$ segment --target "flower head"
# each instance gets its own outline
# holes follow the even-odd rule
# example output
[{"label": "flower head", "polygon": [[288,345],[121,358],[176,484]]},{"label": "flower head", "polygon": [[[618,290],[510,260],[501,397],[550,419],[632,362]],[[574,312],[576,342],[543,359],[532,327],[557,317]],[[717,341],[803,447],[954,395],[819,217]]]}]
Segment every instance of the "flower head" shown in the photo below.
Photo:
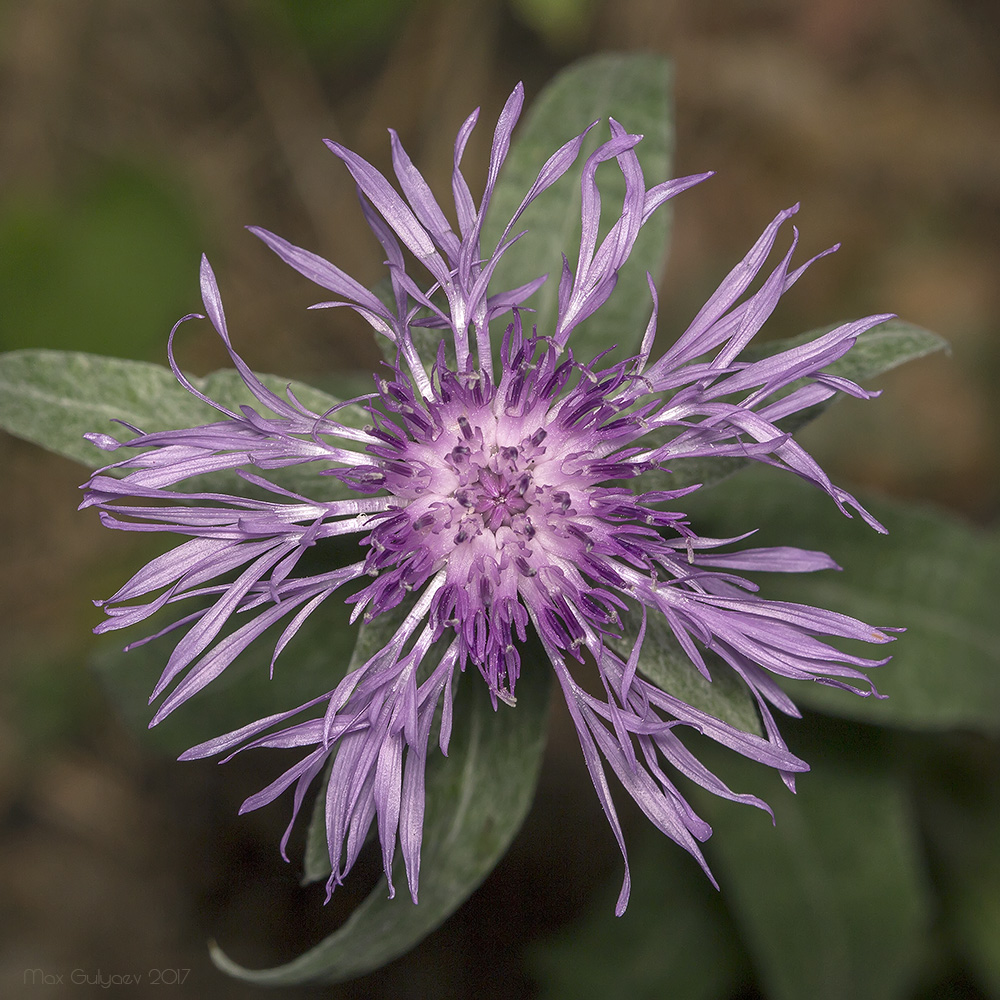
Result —
[{"label": "flower head", "polygon": [[[455,673],[475,666],[499,711],[515,705],[518,676],[540,665],[521,658],[529,634],[536,634],[565,696],[595,788],[623,853],[626,849],[604,771],[608,766],[655,825],[705,865],[699,846],[711,832],[675,786],[665,764],[718,795],[767,808],[758,798],[733,792],[694,757],[677,733],[687,726],[779,772],[788,784],[808,766],[787,750],[772,713],[798,714],[774,676],[813,680],[871,694],[864,670],[885,662],[842,653],[827,638],[884,643],[892,636],[839,613],[761,598],[744,571],[810,572],[835,566],[825,554],[786,547],[732,549],[737,539],[700,538],[681,509],[691,488],[644,489],[643,476],[688,456],[739,457],[768,463],[807,479],[881,530],[854,498],[838,488],[778,422],[839,392],[867,397],[857,385],[822,372],[884,315],[842,325],[809,343],[751,362],[740,353],[811,261],[790,270],[795,243],[749,295],[794,207],[778,215],[677,341],[656,361],[651,356],[658,304],[651,279],[651,316],[638,356],[616,363],[573,356],[572,332],[608,299],[642,225],[663,202],[709,175],[687,177],[646,188],[635,150],[640,139],[610,120],[610,138],[587,157],[582,170],[582,235],[575,268],[564,258],[553,329],[528,329],[527,301],[546,276],[515,289],[493,288],[496,263],[515,248],[517,218],[578,158],[586,132],[550,156],[496,246],[482,247],[483,223],[523,100],[520,86],[510,97],[496,126],[485,190],[477,207],[459,166],[477,114],[464,123],[455,144],[453,186],[457,233],[393,133],[396,188],[367,162],[335,142],[327,144],[356,180],[362,209],[387,258],[393,305],[386,304],[333,264],[264,230],[252,230],[283,260],[337,297],[323,306],[350,306],[391,344],[394,357],[367,399],[368,425],[351,419],[358,402],[318,414],[268,389],[233,350],[212,268],[203,260],[201,278],[205,310],[259,406],[230,410],[201,394],[170,360],[180,383],[220,411],[215,424],[136,436],[126,446],[139,451],[89,480],[83,506],[97,506],[108,527],[174,533],[187,539],[143,568],[107,602],[101,631],[133,625],[168,605],[194,598],[197,608],[168,628],[184,628],[155,690],[157,722],[216,677],[270,627],[284,624],[273,645],[276,657],[335,591],[367,622],[395,612],[399,625],[386,645],[309,703],[258,721],[187,751],[186,759],[259,746],[303,748],[301,760],[243,806],[256,809],[294,785],[293,821],[313,780],[331,762],[325,804],[333,889],[352,867],[372,822],[376,822],[391,894],[393,856],[399,840],[411,895],[417,900],[427,745],[436,717],[440,750],[447,753]],[[660,689],[641,675],[639,659],[651,615],[664,620],[695,671],[711,679],[706,649],[742,678],[756,700],[765,735],[744,732]],[[614,160],[627,183],[621,214],[599,242],[600,201],[595,168]],[[273,499],[180,490],[191,477],[232,469]],[[303,552],[339,535],[360,540],[358,560],[318,572],[300,563]],[[323,500],[289,492],[268,478],[269,471],[306,463],[337,495]],[[418,326],[442,331],[436,358],[422,359],[413,338]],[[578,672],[588,656],[596,666],[602,694],[583,688]],[[89,436],[105,450],[122,447],[106,435]],[[629,892],[627,859],[619,913]]]}]

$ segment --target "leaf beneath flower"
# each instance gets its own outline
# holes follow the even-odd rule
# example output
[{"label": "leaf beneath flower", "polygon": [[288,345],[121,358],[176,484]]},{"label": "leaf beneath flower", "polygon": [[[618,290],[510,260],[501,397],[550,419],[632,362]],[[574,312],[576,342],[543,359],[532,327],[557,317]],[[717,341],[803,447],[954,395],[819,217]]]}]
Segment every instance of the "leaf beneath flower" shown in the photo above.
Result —
[{"label": "leaf beneath flower", "polygon": [[[384,878],[341,928],[299,958],[273,969],[250,970],[232,961],[218,946],[213,946],[212,959],[229,975],[260,985],[288,985],[315,981],[336,982],[363,975],[409,950],[447,918],[468,897],[495,866],[522,823],[532,801],[545,742],[548,697],[552,674],[544,659],[530,660],[526,656],[517,688],[517,705],[493,710],[486,686],[474,671],[461,677],[455,699],[453,728],[449,758],[443,758],[433,745],[428,759],[419,905],[413,904],[404,888],[390,901]],[[399,887],[406,884],[401,867],[394,879]]]},{"label": "leaf beneath flower", "polygon": [[[537,311],[526,317],[526,325],[537,324],[539,335],[549,335],[554,330],[563,252],[575,269],[580,240],[580,177],[587,154],[608,137],[606,120],[610,115],[644,138],[636,149],[648,188],[668,179],[673,146],[672,73],[670,61],[660,56],[631,54],[627,56],[601,55],[577,62],[557,75],[537,98],[518,129],[493,196],[483,241],[483,247],[491,250],[554,147],[578,134],[598,119],[606,119],[593,130],[574,167],[541,198],[530,205],[515,227],[515,233],[527,229],[527,234],[501,259],[492,282],[497,289],[515,288],[548,273],[547,283],[526,303]],[[609,301],[572,334],[571,346],[575,357],[585,361],[617,345],[627,358],[637,351],[653,306],[645,276],[648,270],[657,281],[666,262],[670,205],[661,206],[643,227]],[[599,169],[604,219],[602,237],[621,208],[626,186],[621,173],[613,162]]]},{"label": "leaf beneath flower", "polygon": [[[907,996],[924,958],[930,902],[908,804],[898,780],[886,767],[877,742],[859,755],[856,734],[852,751],[837,751],[832,740],[847,733],[828,734],[805,748],[797,737],[793,748],[813,763],[813,772],[801,776],[794,796],[782,790],[767,795],[776,815],[774,827],[765,815],[750,815],[719,798],[698,794],[698,802],[715,830],[707,851],[768,995],[773,1000],[843,1000],[883,1000]],[[739,787],[766,794],[757,784],[760,774],[751,762],[712,752],[705,762],[731,772]]]},{"label": "leaf beneath flower", "polygon": [[[905,363],[948,348],[948,343],[938,335],[922,328],[899,320],[889,320],[859,336],[856,343],[846,355],[826,368],[824,372],[862,383],[881,375]],[[736,457],[679,459],[670,463],[670,473],[656,472],[648,474],[636,483],[640,489],[676,489],[695,484],[710,486],[753,464],[752,460]],[[827,326],[790,338],[768,342],[744,352],[740,360],[755,361],[812,341],[835,327]],[[780,424],[785,431],[796,432],[824,412],[839,397],[835,396],[824,403],[798,413]],[[647,440],[652,443],[669,440],[669,435],[664,434],[659,437],[650,434]]]},{"label": "leaf beneath flower", "polygon": [[[713,677],[709,682],[697,669],[681,647],[664,618],[657,614],[648,618],[645,638],[638,662],[638,671],[660,689],[688,704],[745,732],[763,736],[764,732],[753,698],[747,686],[720,657],[707,650],[703,654]],[[641,619],[637,613],[622,614],[624,628],[622,640],[609,639],[607,644],[620,656],[627,658],[637,638]]]},{"label": "leaf beneath flower", "polygon": [[[221,420],[221,413],[181,387],[170,369],[156,364],[75,352],[24,350],[0,355],[0,428],[94,469],[122,459],[128,452],[104,452],[83,438],[84,433],[101,432],[126,442],[134,432],[114,421],[122,421],[149,432],[193,427]],[[189,378],[194,386],[225,407],[235,409],[244,403],[262,409],[234,368]],[[268,477],[288,489],[299,490],[316,500],[333,499],[347,492],[333,477],[319,477],[315,465],[308,464],[268,473]],[[337,398],[303,383],[269,375],[259,375],[264,385],[283,397],[289,387],[299,402],[321,415],[340,402]],[[250,493],[249,488],[232,472],[200,478],[198,487],[208,491]],[[337,409],[336,419],[349,426],[362,427],[371,422],[369,414],[357,403]]]},{"label": "leaf beneath flower", "polygon": [[763,580],[762,596],[835,609],[881,626],[903,626],[908,631],[884,651],[894,659],[873,673],[874,682],[887,699],[861,698],[819,685],[795,683],[787,688],[797,702],[829,713],[870,722],[922,729],[972,728],[986,733],[1000,732],[1000,632],[996,611],[996,582],[1000,575],[1000,536],[929,508],[882,500],[861,499],[888,530],[888,536],[875,536],[860,521],[841,516],[827,496],[791,477],[762,469],[736,477],[714,490],[688,497],[688,508],[698,528],[724,534],[759,526],[756,543],[786,543],[829,552],[844,570],[786,577],[776,573]]},{"label": "leaf beneath flower", "polygon": [[579,1000],[588,996],[609,1000],[670,997],[686,1000],[716,1000],[733,995],[740,982],[741,953],[720,896],[687,855],[649,826],[639,826],[630,838],[629,853],[634,886],[628,910],[620,917],[613,916],[620,885],[604,886],[584,917],[564,927],[550,939],[535,944],[528,953],[530,966],[541,985],[540,1000]]}]

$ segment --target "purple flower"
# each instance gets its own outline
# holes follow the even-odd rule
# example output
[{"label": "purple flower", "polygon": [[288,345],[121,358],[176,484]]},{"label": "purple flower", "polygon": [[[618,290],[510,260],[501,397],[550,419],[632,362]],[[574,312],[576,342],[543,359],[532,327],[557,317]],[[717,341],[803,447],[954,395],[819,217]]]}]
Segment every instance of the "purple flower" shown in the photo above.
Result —
[{"label": "purple flower", "polygon": [[[399,625],[386,645],[315,700],[192,748],[185,759],[258,747],[303,748],[301,760],[242,806],[254,810],[294,786],[292,823],[314,778],[330,763],[325,805],[333,890],[349,871],[375,820],[390,888],[397,839],[414,902],[418,891],[425,772],[432,722],[439,715],[438,747],[447,754],[456,671],[477,668],[496,706],[514,706],[524,648],[530,633],[537,635],[566,699],[595,789],[624,856],[625,845],[606,777],[608,766],[654,824],[706,866],[699,846],[712,832],[672,783],[671,768],[719,796],[768,808],[759,798],[733,792],[694,757],[677,734],[686,726],[779,772],[788,786],[807,765],[787,750],[772,713],[799,714],[774,677],[815,680],[865,694],[875,691],[862,671],[885,662],[842,653],[827,638],[883,643],[892,637],[844,614],[760,598],[744,571],[808,572],[836,567],[828,555],[794,548],[731,548],[739,539],[700,538],[678,507],[691,488],[642,491],[643,475],[686,457],[744,457],[792,471],[882,530],[853,497],[836,487],[779,422],[840,392],[870,396],[850,381],[822,373],[885,316],[868,317],[762,360],[740,361],[741,352],[811,261],[790,271],[794,243],[749,295],[792,209],[780,213],[669,350],[652,361],[657,296],[651,279],[652,314],[638,356],[617,363],[573,357],[572,331],[606,301],[642,225],[657,207],[707,174],[647,187],[634,150],[640,139],[610,120],[611,137],[586,158],[582,174],[582,236],[575,268],[564,257],[554,329],[528,330],[525,303],[545,278],[516,289],[492,288],[495,265],[516,243],[517,217],[578,158],[586,132],[560,147],[545,164],[496,246],[481,246],[483,223],[524,97],[517,87],[496,126],[485,191],[477,207],[459,167],[477,113],[468,117],[456,140],[453,180],[457,233],[393,133],[393,166],[402,195],[371,165],[337,143],[327,143],[355,178],[363,211],[387,258],[393,303],[390,307],[334,265],[261,229],[254,232],[286,262],[354,310],[391,344],[397,361],[376,378],[367,428],[347,418],[358,406],[316,413],[267,389],[232,348],[215,279],[206,260],[200,278],[205,310],[259,406],[232,411],[203,396],[170,361],[180,383],[220,411],[217,423],[134,437],[126,446],[139,452],[92,477],[82,506],[97,506],[108,527],[179,534],[186,540],[148,564],[105,603],[104,631],[136,624],[166,606],[192,599],[196,608],[167,628],[183,630],[156,688],[156,723],[220,674],[248,646],[277,624],[276,658],[308,617],[338,590],[364,622],[396,610]],[[694,670],[711,679],[704,649],[741,677],[756,700],[765,735],[743,732],[649,683],[637,669],[650,615],[663,619]],[[600,242],[596,167],[615,160],[627,186],[621,214]],[[190,477],[233,469],[271,500],[178,489]],[[299,563],[304,552],[338,535],[359,538],[359,559],[318,572]],[[337,498],[318,500],[288,492],[267,478],[269,471],[306,463]],[[416,326],[442,330],[435,363],[426,366],[413,341]],[[587,653],[597,665],[601,694],[581,687],[579,669]],[[120,443],[95,433],[93,443],[113,451]],[[627,860],[619,914],[630,893]],[[423,269],[414,275],[406,251]]]}]

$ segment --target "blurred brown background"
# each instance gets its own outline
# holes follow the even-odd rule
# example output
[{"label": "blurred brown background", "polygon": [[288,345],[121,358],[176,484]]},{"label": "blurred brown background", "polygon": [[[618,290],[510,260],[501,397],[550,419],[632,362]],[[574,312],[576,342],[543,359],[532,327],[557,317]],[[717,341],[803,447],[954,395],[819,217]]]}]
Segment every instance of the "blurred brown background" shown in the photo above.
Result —
[{"label": "blurred brown background", "polygon": [[[943,504],[982,524],[996,524],[1000,340],[1000,7],[988,0],[371,0],[333,4],[224,0],[0,0],[0,348],[57,346],[162,361],[167,330],[177,317],[198,307],[197,254],[208,251],[217,272],[238,347],[254,368],[294,376],[367,367],[376,351],[345,310],[306,313],[316,294],[241,228],[258,223],[323,254],[369,283],[379,277],[380,250],[363,223],[348,176],[319,140],[334,137],[388,170],[387,126],[396,127],[416,163],[446,191],[454,132],[472,106],[483,106],[481,124],[467,158],[467,177],[481,177],[495,116],[516,80],[524,79],[529,100],[561,65],[594,50],[656,50],[676,60],[677,174],[714,169],[719,175],[675,203],[675,234],[661,298],[661,337],[677,333],[779,209],[801,200],[802,256],[844,243],[790,292],[770,328],[776,336],[887,309],[949,338],[954,350],[890,374],[878,402],[844,402],[806,441],[840,481]],[[0,648],[0,984],[18,994],[24,968],[118,972],[189,966],[188,995],[243,996],[251,992],[216,973],[205,957],[205,939],[216,935],[236,958],[258,966],[288,958],[323,934],[335,917],[276,855],[283,807],[239,819],[235,807],[267,775],[267,763],[180,765],[145,753],[117,721],[85,667],[88,631],[100,618],[87,599],[109,594],[142,557],[139,544],[104,533],[94,516],[75,513],[81,468],[3,436],[4,500],[0,513],[4,625]],[[593,825],[594,814],[572,803],[577,785],[590,794],[571,745],[564,775],[558,742],[542,793],[560,798],[562,825],[536,812],[510,857],[471,902],[417,953],[363,982],[328,991],[286,991],[287,996],[531,996],[519,959],[521,942],[574,917],[587,891],[585,872],[616,869],[610,836],[573,839],[572,824]],[[191,324],[180,339],[181,361],[199,374],[226,362],[204,325]]]}]

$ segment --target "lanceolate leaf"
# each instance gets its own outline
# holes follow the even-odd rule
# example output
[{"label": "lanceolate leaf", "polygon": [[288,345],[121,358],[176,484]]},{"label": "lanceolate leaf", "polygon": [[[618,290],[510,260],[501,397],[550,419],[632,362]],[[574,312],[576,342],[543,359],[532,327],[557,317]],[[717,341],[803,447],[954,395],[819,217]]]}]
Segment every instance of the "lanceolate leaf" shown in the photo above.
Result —
[{"label": "lanceolate leaf", "polygon": [[[220,420],[220,412],[200,400],[181,386],[169,368],[155,364],[76,352],[25,350],[0,355],[0,428],[93,468],[117,460],[82,438],[85,432],[105,432],[125,442],[134,433],[112,421],[123,421],[147,432],[191,427]],[[195,387],[228,408],[256,402],[234,368],[215,372],[202,378],[190,377]],[[261,381],[281,396],[289,386],[301,403],[321,415],[340,401],[312,387],[275,376],[260,375]],[[360,427],[370,419],[360,405],[338,410],[338,420]]]},{"label": "lanceolate leaf", "polygon": [[716,1000],[733,995],[740,981],[742,957],[721,897],[690,859],[650,827],[639,827],[630,838],[629,853],[634,887],[628,910],[620,918],[613,916],[618,884],[605,886],[584,916],[559,930],[552,938],[534,945],[528,953],[530,966],[540,983],[542,1000],[579,1000],[593,996],[606,1000],[650,1000],[669,997],[679,1000]]},{"label": "lanceolate leaf", "polygon": [[[893,318],[862,334],[855,345],[846,355],[826,369],[827,373],[862,382],[885,373],[905,363],[948,348],[948,343],[938,335],[921,327]],[[811,341],[833,326],[813,330],[794,338],[765,345],[765,356]]]},{"label": "lanceolate leaf", "polygon": [[[947,342],[937,335],[920,327],[898,320],[890,320],[862,334],[848,353],[824,370],[829,374],[847,378],[858,383],[864,383],[908,362],[948,348]],[[674,489],[693,484],[711,485],[752,464],[750,459],[725,457],[716,459],[708,458],[681,459],[671,463],[670,473],[654,473],[643,478],[641,488]],[[827,326],[790,338],[766,343],[745,352],[740,360],[751,361],[770,356],[811,341],[834,327]],[[823,404],[800,412],[782,423],[783,430],[795,432],[821,414],[837,396]]]},{"label": "lanceolate leaf", "polygon": [[[764,735],[754,701],[746,685],[721,658],[706,650],[704,655],[712,675],[712,682],[705,679],[684,652],[665,620],[652,615],[647,622],[646,634],[638,662],[638,671],[661,689],[689,704],[746,732]],[[633,612],[623,614],[624,635],[620,641],[609,637],[608,644],[620,655],[627,658],[639,631],[641,617]]]},{"label": "lanceolate leaf", "polygon": [[529,661],[526,657],[517,689],[517,706],[493,709],[486,687],[476,675],[461,677],[454,708],[454,724],[449,757],[444,759],[432,744],[428,764],[419,905],[412,905],[401,870],[395,880],[399,888],[395,900],[388,899],[385,878],[339,930],[296,960],[273,969],[249,970],[235,963],[217,946],[211,955],[218,966],[231,975],[259,985],[285,985],[314,981],[336,982],[365,974],[410,949],[452,913],[472,892],[494,866],[521,825],[532,799],[545,740],[545,726],[551,671],[542,659]]},{"label": "lanceolate leaf", "polygon": [[[0,355],[0,428],[94,469],[124,459],[128,451],[104,452],[82,437],[87,432],[106,433],[124,443],[135,434],[116,420],[148,432],[186,428],[217,421],[222,415],[181,386],[169,368],[149,363],[75,352],[24,350]],[[346,487],[333,477],[319,475],[321,464],[311,463],[268,472],[268,478],[285,488],[301,492],[315,500],[327,500],[349,495]],[[244,403],[262,409],[233,368],[189,379],[196,388],[233,411]],[[262,382],[282,398],[290,388],[300,403],[319,415],[341,402],[337,398],[305,384],[270,375],[258,375]],[[198,478],[197,490],[254,495],[256,490],[231,471]],[[372,419],[360,404],[351,404],[336,410],[337,421],[360,428]]]},{"label": "lanceolate leaf", "polygon": [[[526,317],[526,324],[537,324],[539,335],[553,332],[563,252],[575,270],[580,238],[580,177],[585,156],[609,137],[606,119],[612,116],[630,132],[645,136],[637,149],[647,188],[668,178],[673,146],[673,127],[670,62],[661,56],[632,54],[627,56],[603,55],[580,61],[559,74],[537,98],[518,129],[492,200],[483,246],[491,249],[551,151],[601,118],[605,120],[592,131],[574,169],[527,209],[514,228],[528,233],[502,258],[493,280],[496,288],[514,288],[547,273],[549,281],[526,303],[538,311]],[[586,360],[617,345],[628,355],[637,350],[653,307],[645,275],[648,270],[658,280],[666,260],[670,204],[660,207],[642,230],[610,300],[572,335],[574,356]],[[605,220],[617,218],[625,191],[624,178],[612,162],[598,170]],[[610,227],[606,220],[601,233]]]},{"label": "lanceolate leaf", "polygon": [[760,525],[760,545],[778,541],[828,551],[844,569],[786,578],[777,573],[762,580],[764,596],[844,611],[880,626],[901,626],[908,630],[884,651],[894,658],[872,675],[885,700],[857,697],[818,685],[798,684],[789,689],[797,702],[826,712],[867,721],[922,729],[972,728],[991,733],[1000,732],[1000,631],[996,611],[996,582],[1000,575],[1000,541],[995,532],[976,529],[940,512],[895,502],[861,499],[888,528],[888,536],[876,536],[858,519],[843,518],[826,496],[785,475],[779,484],[771,470],[759,470],[730,480],[717,489],[691,496],[687,505],[699,530],[723,534]]},{"label": "lanceolate leaf", "polygon": [[743,759],[717,763],[733,772],[734,787],[766,794],[776,816],[773,828],[766,815],[749,815],[721,799],[699,794],[698,802],[715,830],[707,851],[726,900],[738,922],[769,1000],[842,1000],[890,1000],[907,997],[923,961],[930,904],[909,807],[900,784],[884,765],[876,739],[859,758],[836,751],[832,740],[848,733],[828,734],[811,749],[794,744],[813,764],[813,772],[799,776],[796,796],[783,789],[767,792],[756,786],[761,771]]}]

